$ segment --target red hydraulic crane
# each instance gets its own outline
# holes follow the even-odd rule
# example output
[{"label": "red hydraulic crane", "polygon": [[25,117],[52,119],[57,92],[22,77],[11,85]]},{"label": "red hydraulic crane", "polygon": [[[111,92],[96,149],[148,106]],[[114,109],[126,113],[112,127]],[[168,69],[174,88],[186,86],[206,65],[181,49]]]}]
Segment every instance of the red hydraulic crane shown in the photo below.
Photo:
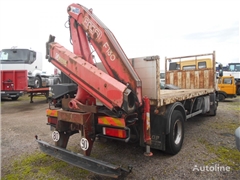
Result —
[{"label": "red hydraulic crane", "polygon": [[[49,45],[49,59],[54,65],[60,69],[80,85],[78,90],[78,94],[75,100],[76,100],[84,104],[88,101],[88,103],[92,101],[91,96],[98,99],[107,107],[111,110],[116,111],[116,108],[119,108],[128,114],[134,112],[134,110],[142,104],[141,81],[129,61],[116,39],[109,29],[89,10],[83,6],[76,4],[71,4],[67,10],[69,14],[70,30],[73,46],[74,53],[72,53],[57,43],[50,43],[54,41],[54,38],[50,39]],[[92,53],[90,50],[89,43],[93,46],[108,73],[108,75],[95,67],[92,57]]]},{"label": "red hydraulic crane", "polygon": [[[47,116],[47,124],[51,126],[52,136],[55,146],[49,144],[36,138],[41,150],[48,154],[71,164],[96,173],[102,175],[113,177],[118,177],[123,169],[121,166],[116,166],[89,157],[96,138],[104,138],[127,142],[139,142],[139,145],[146,148],[145,155],[151,156],[150,148],[161,150],[173,154],[177,154],[181,149],[183,143],[184,133],[184,121],[199,114],[203,114],[215,116],[217,108],[217,94],[215,86],[215,53],[204,54],[171,58],[165,58],[165,64],[173,63],[178,64],[174,60],[179,59],[181,61],[187,58],[194,57],[212,56],[212,68],[208,67],[182,70],[166,70],[166,80],[175,86],[177,83],[187,87],[180,89],[174,87],[170,90],[161,90],[160,86],[160,67],[159,56],[140,57],[136,58],[128,59],[118,42],[112,33],[93,13],[92,9],[88,9],[81,5],[77,4],[70,4],[67,9],[69,17],[69,24],[71,40],[73,45],[73,52],[71,52],[59,44],[54,42],[55,37],[51,35],[46,45],[47,54],[46,58],[72,80],[77,84],[60,84],[51,87],[50,93],[53,95],[46,112]],[[72,152],[66,149],[70,136],[77,133],[81,133],[80,140],[80,145],[84,155]],[[104,69],[100,69],[101,65],[94,63],[91,49],[91,45],[93,47],[102,62]],[[142,90],[144,94],[142,97]]]}]

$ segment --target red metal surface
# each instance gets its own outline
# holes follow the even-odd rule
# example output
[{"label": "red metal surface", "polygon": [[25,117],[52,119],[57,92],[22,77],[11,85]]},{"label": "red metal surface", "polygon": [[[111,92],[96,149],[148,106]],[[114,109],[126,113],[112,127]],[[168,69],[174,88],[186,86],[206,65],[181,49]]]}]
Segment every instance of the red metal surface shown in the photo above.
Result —
[{"label": "red metal surface", "polygon": [[110,76],[97,68],[93,65],[87,62],[83,59],[77,56],[66,49],[62,46],[57,43],[50,43],[50,56],[54,58],[50,61],[58,68],[62,70],[61,71],[67,75],[74,81],[79,85],[86,91],[88,92],[94,97],[100,100],[104,105],[110,109],[112,109],[115,107],[121,107],[123,103],[123,99],[124,93],[127,88],[125,85]]},{"label": "red metal surface", "polygon": [[149,98],[145,97],[143,98],[144,106],[143,119],[143,130],[144,138],[144,142],[149,145],[151,144],[151,140],[150,125],[150,102]]},{"label": "red metal surface", "polygon": [[[119,81],[129,85],[129,87],[134,93],[138,99],[140,105],[142,102],[141,81],[136,72],[135,72],[128,59],[121,47],[114,36],[111,32],[92,12],[92,10],[89,10],[83,6],[76,4],[71,4],[67,10],[70,16],[77,22],[76,23],[71,19],[71,30],[74,36],[84,34],[85,31],[90,37],[90,42],[94,48],[101,60],[103,64],[109,75],[110,75]],[[78,22],[80,26],[78,26],[79,33],[72,29],[76,28],[76,25]],[[83,58],[85,56],[86,60],[90,58],[82,53]],[[86,43],[83,47],[88,47]],[[86,54],[89,54],[88,50]],[[84,38],[83,42],[86,41]]]},{"label": "red metal surface", "polygon": [[49,87],[45,87],[47,88],[28,88],[27,91],[29,93],[41,93],[48,92],[49,91]]},{"label": "red metal surface", "polygon": [[1,91],[26,91],[28,87],[27,76],[27,70],[1,70]]},{"label": "red metal surface", "polygon": [[[75,26],[75,21],[72,17],[69,22],[70,22],[70,27],[71,35],[73,46],[73,53],[81,57],[91,64],[93,64],[92,54],[91,53],[90,48],[88,43],[87,38],[84,31],[80,25],[77,29]],[[82,87],[78,86],[78,90],[77,92],[76,99],[82,103],[86,103],[90,97],[90,94],[83,89]]]},{"label": "red metal surface", "polygon": [[87,112],[89,112],[96,113],[97,111],[97,107],[93,105],[93,104],[89,106],[90,105],[85,105],[81,103],[75,99],[73,99],[69,101],[68,106],[71,111]]},{"label": "red metal surface", "polygon": [[52,117],[48,116],[48,123],[56,125],[57,123],[57,118],[56,117]]},{"label": "red metal surface", "polygon": [[89,148],[85,151],[84,152],[85,155],[89,156],[91,152],[94,140],[93,135],[94,137],[94,118],[93,113],[86,113],[72,112],[60,110],[58,112],[58,121],[62,121],[74,123],[79,124],[83,127],[81,131],[82,131],[82,135],[87,139],[89,144]]},{"label": "red metal surface", "polygon": [[127,138],[127,135],[126,130],[120,129],[111,128],[107,127],[103,127],[103,134],[109,136],[120,138],[125,138],[123,139]]}]

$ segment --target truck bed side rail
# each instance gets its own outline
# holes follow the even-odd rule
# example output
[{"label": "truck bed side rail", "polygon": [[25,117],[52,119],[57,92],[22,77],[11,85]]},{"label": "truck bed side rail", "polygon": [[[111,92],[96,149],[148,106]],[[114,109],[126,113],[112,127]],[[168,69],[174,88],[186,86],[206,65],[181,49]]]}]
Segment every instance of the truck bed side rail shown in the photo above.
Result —
[{"label": "truck bed side rail", "polygon": [[168,84],[172,84],[179,87],[183,89],[217,89],[216,79],[215,56],[215,50],[213,53],[203,54],[188,56],[165,58],[165,73],[166,71],[165,79],[165,83]]}]

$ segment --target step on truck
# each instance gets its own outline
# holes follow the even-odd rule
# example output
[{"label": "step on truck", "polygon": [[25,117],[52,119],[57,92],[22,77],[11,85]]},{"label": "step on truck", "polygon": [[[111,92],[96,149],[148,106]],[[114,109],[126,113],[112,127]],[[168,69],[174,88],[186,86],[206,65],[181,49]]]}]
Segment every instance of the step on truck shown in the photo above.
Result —
[{"label": "step on truck", "polygon": [[[212,68],[197,68],[193,70],[169,70],[169,64],[180,59],[181,61],[188,57],[166,58],[166,72],[165,83],[174,85],[180,88],[175,90],[166,89],[160,89],[160,60],[159,56],[149,56],[138,58],[128,58],[112,33],[94,14],[92,10],[78,4],[72,4],[67,7],[67,11],[69,15],[70,36],[73,43],[73,53],[56,42],[54,36],[50,35],[48,42],[46,44],[46,58],[55,66],[75,82],[77,86],[77,92],[73,93],[71,85],[56,85],[50,90],[53,97],[46,112],[47,116],[47,124],[51,127],[53,143],[48,143],[42,140],[36,135],[36,140],[43,152],[76,166],[101,175],[112,177],[119,177],[123,171],[129,172],[132,168],[126,168],[96,159],[90,156],[94,141],[98,138],[106,138],[127,142],[139,142],[139,145],[146,148],[144,154],[147,156],[153,156],[151,149],[156,149],[167,152],[174,155],[180,151],[183,144],[184,134],[184,124],[186,120],[200,114],[215,116],[217,111],[215,64],[215,52],[190,56],[192,58],[198,58],[204,56],[208,56],[212,58]],[[74,152],[67,150],[68,139],[73,135],[78,136],[82,153]],[[91,50],[92,46],[102,62],[102,68],[98,67],[94,62]]]}]

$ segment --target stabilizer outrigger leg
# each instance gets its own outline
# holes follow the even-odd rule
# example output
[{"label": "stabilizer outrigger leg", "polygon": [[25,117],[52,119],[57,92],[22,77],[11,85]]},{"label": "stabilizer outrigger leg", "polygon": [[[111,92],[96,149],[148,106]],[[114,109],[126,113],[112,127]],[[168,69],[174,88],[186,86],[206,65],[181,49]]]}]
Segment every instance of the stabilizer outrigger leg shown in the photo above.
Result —
[{"label": "stabilizer outrigger leg", "polygon": [[129,166],[128,170],[121,167],[122,166],[118,166],[87,156],[85,156],[81,154],[72,152],[68,150],[58,147],[49,144],[45,142],[38,139],[37,140],[37,135],[36,137],[36,141],[37,141],[42,152],[68,163],[94,173],[104,176],[115,178],[117,178],[124,172],[130,173],[132,169],[133,168]]}]

